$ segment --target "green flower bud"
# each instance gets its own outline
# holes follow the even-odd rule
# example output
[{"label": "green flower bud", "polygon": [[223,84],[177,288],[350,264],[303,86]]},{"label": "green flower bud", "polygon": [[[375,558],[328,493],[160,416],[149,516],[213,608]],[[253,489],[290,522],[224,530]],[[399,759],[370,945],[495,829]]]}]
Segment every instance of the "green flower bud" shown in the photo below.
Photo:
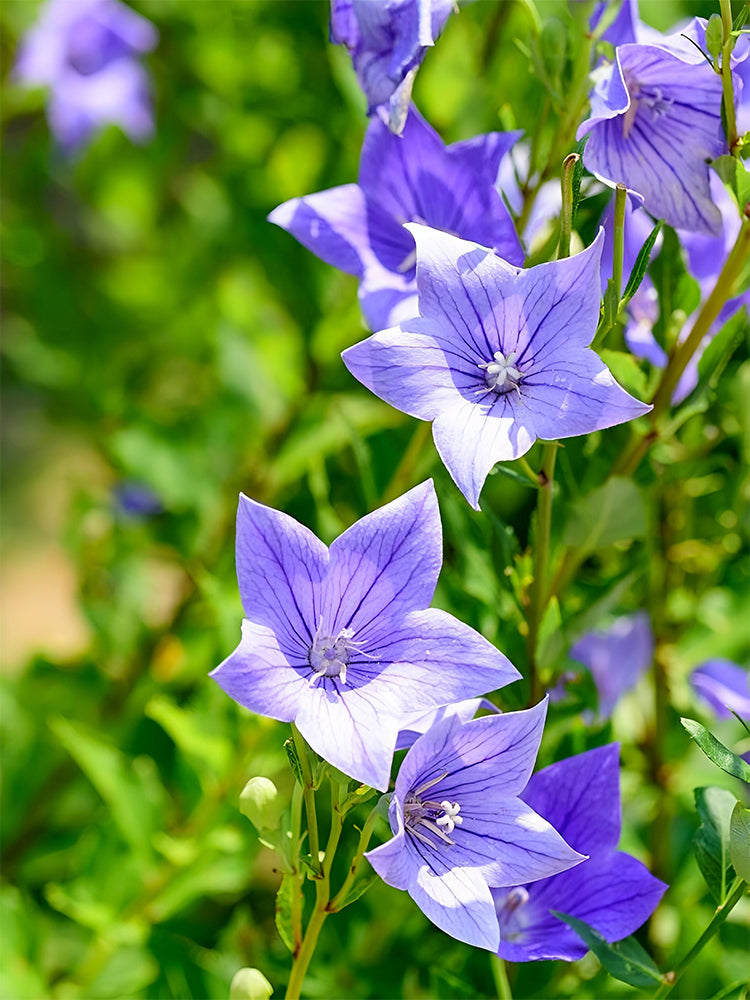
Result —
[{"label": "green flower bud", "polygon": [[713,13],[707,23],[705,34],[706,46],[715,63],[722,48],[723,29],[721,16],[717,13]]},{"label": "green flower bud", "polygon": [[229,1000],[267,1000],[273,994],[273,988],[264,975],[256,968],[242,968],[234,976],[230,985]]},{"label": "green flower bud", "polygon": [[258,831],[273,830],[278,828],[284,805],[274,784],[270,779],[258,775],[248,781],[240,796],[239,808],[241,813],[248,818]]}]

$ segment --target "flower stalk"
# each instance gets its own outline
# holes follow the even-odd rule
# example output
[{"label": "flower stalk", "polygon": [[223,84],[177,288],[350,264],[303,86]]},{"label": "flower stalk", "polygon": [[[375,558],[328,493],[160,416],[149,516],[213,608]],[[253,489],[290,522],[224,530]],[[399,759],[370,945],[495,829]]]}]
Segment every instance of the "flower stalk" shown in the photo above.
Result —
[{"label": "flower stalk", "polygon": [[534,571],[528,620],[527,646],[529,663],[530,703],[535,704],[541,696],[541,689],[538,676],[537,649],[540,628],[548,600],[547,585],[547,567],[549,562],[550,552],[552,498],[555,462],[558,446],[557,441],[545,443],[543,452],[542,463],[538,476],[539,489],[538,494],[536,530],[534,553]]},{"label": "flower stalk", "polygon": [[732,19],[731,0],[720,0],[720,7],[722,22],[721,72],[724,116],[726,125],[726,134],[730,152],[734,155],[738,155],[738,135],[736,121],[731,63],[731,55],[734,45],[734,39],[732,33]]}]

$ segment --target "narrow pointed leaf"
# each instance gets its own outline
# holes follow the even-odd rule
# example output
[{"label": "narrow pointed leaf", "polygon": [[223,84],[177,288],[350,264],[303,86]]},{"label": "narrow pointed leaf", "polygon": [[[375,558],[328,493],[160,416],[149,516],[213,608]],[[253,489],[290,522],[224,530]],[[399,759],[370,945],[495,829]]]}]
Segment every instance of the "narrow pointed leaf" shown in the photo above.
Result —
[{"label": "narrow pointed leaf", "polygon": [[750,784],[750,766],[739,756],[735,754],[726,747],[703,726],[696,721],[686,718],[681,718],[681,723],[691,737],[714,764],[731,775]]},{"label": "narrow pointed leaf", "polygon": [[599,960],[604,968],[615,978],[637,988],[653,988],[662,983],[662,975],[650,956],[634,938],[630,937],[618,942],[610,944],[599,933],[584,922],[574,917],[552,910],[554,916],[568,924],[584,941]]},{"label": "narrow pointed leaf", "polygon": [[292,909],[293,895],[295,890],[293,877],[289,874],[285,874],[283,878],[276,897],[275,918],[276,927],[283,942],[290,952],[294,952],[294,939],[292,927]]},{"label": "narrow pointed leaf", "polygon": [[652,251],[663,224],[659,221],[647,238],[639,251],[624,292],[622,304],[627,304],[639,288],[648,268]]},{"label": "narrow pointed leaf", "polygon": [[719,904],[725,899],[727,889],[735,876],[730,863],[729,845],[730,839],[730,821],[735,802],[735,796],[728,790],[712,787],[694,789],[695,801],[701,824],[694,836],[693,843],[697,862],[713,898]]}]

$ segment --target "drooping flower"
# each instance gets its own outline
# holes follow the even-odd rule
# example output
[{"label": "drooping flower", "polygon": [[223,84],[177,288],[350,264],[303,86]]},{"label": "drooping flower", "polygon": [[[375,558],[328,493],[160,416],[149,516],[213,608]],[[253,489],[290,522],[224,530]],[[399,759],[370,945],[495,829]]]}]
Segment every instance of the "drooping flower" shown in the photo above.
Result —
[{"label": "drooping flower", "polygon": [[500,931],[499,956],[511,961],[556,960],[574,961],[586,954],[587,946],[569,926],[551,914],[553,910],[579,918],[597,930],[611,943],[631,934],[652,914],[667,886],[649,873],[642,863],[629,854],[616,850],[620,838],[621,816],[618,756],[619,744],[609,744],[553,764],[532,776],[520,798],[551,823],[572,847],[590,858],[572,869],[535,882],[493,891]]},{"label": "drooping flower", "polygon": [[153,127],[148,75],[135,57],[154,48],[159,37],[152,23],[118,0],[47,0],[38,20],[22,41],[15,69],[16,79],[30,86],[47,86],[50,90],[47,112],[51,130],[64,150],[71,153],[84,145],[98,129],[108,124],[117,124],[135,141],[143,141],[151,135]]},{"label": "drooping flower", "polygon": [[693,689],[702,700],[711,706],[719,718],[730,718],[733,712],[750,722],[750,671],[726,659],[715,659],[704,662],[690,674],[690,683]]},{"label": "drooping flower", "polygon": [[618,46],[613,64],[600,67],[596,72],[597,82],[591,97],[591,116],[578,129],[578,137],[590,135],[583,154],[585,166],[607,184],[622,183],[643,197],[646,208],[655,216],[666,220],[670,225],[711,235],[719,234],[721,222],[719,213],[710,196],[708,161],[726,151],[721,122],[721,80],[707,63],[693,63],[663,46],[635,43]]},{"label": "drooping flower", "polygon": [[635,418],[650,409],[623,390],[597,355],[587,347],[595,333],[599,315],[599,261],[602,243],[601,233],[591,247],[576,256],[523,270],[513,267],[486,248],[420,225],[409,225],[417,243],[417,277],[420,316],[379,333],[343,352],[342,359],[355,377],[391,405],[418,418],[433,421],[433,435],[438,452],[460,490],[475,509],[485,478],[495,462],[514,459],[527,452],[536,438],[551,439],[580,435]]},{"label": "drooping flower", "polygon": [[378,114],[394,133],[401,134],[405,122],[415,75],[429,47],[433,46],[455,4],[452,0],[331,0],[331,41],[345,45],[351,54],[354,70],[368,103],[367,115]]},{"label": "drooping flower", "polygon": [[599,693],[598,715],[603,720],[609,717],[622,694],[634,687],[641,675],[653,663],[654,641],[648,612],[638,612],[631,615],[620,617],[609,627],[586,635],[575,644],[570,651],[570,658],[583,664],[592,674]]},{"label": "drooping flower", "polygon": [[416,741],[401,765],[388,811],[393,838],[365,855],[385,883],[407,892],[432,922],[458,940],[494,951],[498,948],[499,935],[490,888],[541,879],[579,863],[584,856],[571,849],[557,831],[519,798],[529,778],[540,743],[546,711],[546,700],[530,710],[463,721],[456,716],[445,718]]},{"label": "drooping flower", "polygon": [[401,138],[394,136],[377,118],[369,124],[362,149],[358,184],[348,184],[286,202],[274,210],[268,217],[328,263],[360,278],[359,299],[370,328],[380,330],[417,314],[416,258],[414,237],[404,228],[403,222],[420,222],[493,247],[503,257],[520,265],[524,256],[509,213],[496,187],[500,161],[521,133],[489,133],[447,146],[412,106]]},{"label": "drooping flower", "polygon": [[444,611],[429,608],[442,561],[441,526],[434,487],[429,480],[354,524],[327,548],[313,533],[285,514],[241,496],[237,529],[237,573],[245,614],[240,645],[210,676],[235,700],[255,712],[282,721],[294,722],[312,748],[345,774],[381,790],[386,790],[400,722],[419,712],[495,689],[519,677],[507,658],[479,634]]}]

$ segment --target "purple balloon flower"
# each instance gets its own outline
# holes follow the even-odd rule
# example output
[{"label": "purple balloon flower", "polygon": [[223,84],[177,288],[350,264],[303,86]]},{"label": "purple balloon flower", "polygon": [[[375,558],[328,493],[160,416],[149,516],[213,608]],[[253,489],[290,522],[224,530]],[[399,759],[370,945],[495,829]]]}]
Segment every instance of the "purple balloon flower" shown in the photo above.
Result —
[{"label": "purple balloon flower", "polygon": [[591,117],[579,127],[578,138],[590,134],[583,154],[586,167],[607,184],[622,183],[643,197],[646,209],[675,227],[716,235],[720,230],[720,215],[710,196],[708,161],[726,151],[720,116],[722,87],[720,79],[706,63],[692,63],[668,48],[650,44],[627,44],[617,47],[614,64],[597,69],[598,80],[591,97]]},{"label": "purple balloon flower", "polygon": [[360,278],[359,299],[371,329],[378,331],[417,314],[416,254],[414,238],[402,225],[408,221],[420,222],[491,246],[512,263],[522,264],[524,255],[510,215],[496,187],[500,161],[521,133],[491,133],[447,146],[412,106],[401,138],[394,136],[378,119],[370,122],[362,149],[358,184],[350,184],[285,202],[267,217],[286,230],[325,261]]},{"label": "purple balloon flower", "polygon": [[368,115],[378,114],[394,133],[401,134],[406,119],[414,78],[428,48],[433,45],[455,5],[452,0],[332,0],[330,30],[332,42],[344,44],[350,52],[357,77],[368,102]]},{"label": "purple balloon flower", "polygon": [[623,390],[597,355],[587,348],[595,333],[599,315],[599,263],[602,233],[591,247],[576,256],[520,271],[485,248],[420,225],[409,226],[417,241],[417,276],[420,316],[379,333],[343,352],[344,362],[355,377],[388,403],[420,419],[433,421],[433,435],[438,452],[460,490],[475,509],[488,472],[496,462],[514,459],[527,452],[537,437],[549,440],[583,434],[632,419],[650,410]]},{"label": "purple balloon flower", "polygon": [[84,145],[97,130],[106,124],[117,124],[135,141],[143,141],[151,135],[153,128],[148,76],[134,56],[154,49],[158,38],[157,31],[150,22],[117,0],[48,0],[38,21],[22,41],[15,69],[15,77],[28,86],[49,86],[48,118],[52,132],[65,150],[70,153]]},{"label": "purple balloon flower", "polygon": [[511,961],[556,960],[580,960],[589,948],[569,926],[551,914],[553,910],[577,917],[596,929],[611,943],[631,934],[652,914],[667,886],[648,872],[644,865],[629,854],[616,850],[620,838],[621,814],[618,759],[619,744],[610,744],[556,763],[533,775],[520,798],[551,823],[573,848],[590,856],[582,865],[540,881],[493,892],[500,929],[499,956]]},{"label": "purple balloon flower", "polygon": [[569,846],[556,830],[519,798],[529,778],[541,740],[546,710],[546,700],[530,710],[486,717],[463,723],[457,716],[444,719],[420,738],[406,755],[398,775],[388,814],[394,838],[365,855],[385,883],[407,892],[432,922],[458,940],[494,951],[498,949],[499,935],[490,888],[541,879],[580,863],[585,858]]},{"label": "purple balloon flower", "polygon": [[599,717],[603,719],[609,717],[622,694],[634,687],[641,675],[653,662],[654,642],[649,616],[645,611],[617,619],[609,628],[588,634],[576,643],[570,651],[570,658],[583,664],[591,672],[599,693]]},{"label": "purple balloon flower", "polygon": [[690,674],[690,683],[698,696],[705,702],[711,706],[719,718],[730,718],[733,712],[745,720],[750,720],[750,671],[728,660],[722,659],[707,660]]},{"label": "purple balloon flower", "polygon": [[240,645],[211,675],[233,699],[255,712],[282,721],[294,722],[312,748],[346,775],[385,791],[400,724],[416,713],[496,689],[520,677],[506,657],[479,634],[444,611],[429,608],[442,561],[441,525],[433,483],[428,481],[355,523],[327,548],[313,533],[285,514],[241,496],[237,523],[237,573],[245,614]]},{"label": "purple balloon flower", "polygon": [[489,699],[479,697],[465,700],[415,715],[402,724],[404,728],[399,732],[396,745],[396,750],[408,749],[433,726],[447,717],[456,716],[463,722],[471,720],[481,710],[497,715],[500,711]]}]

